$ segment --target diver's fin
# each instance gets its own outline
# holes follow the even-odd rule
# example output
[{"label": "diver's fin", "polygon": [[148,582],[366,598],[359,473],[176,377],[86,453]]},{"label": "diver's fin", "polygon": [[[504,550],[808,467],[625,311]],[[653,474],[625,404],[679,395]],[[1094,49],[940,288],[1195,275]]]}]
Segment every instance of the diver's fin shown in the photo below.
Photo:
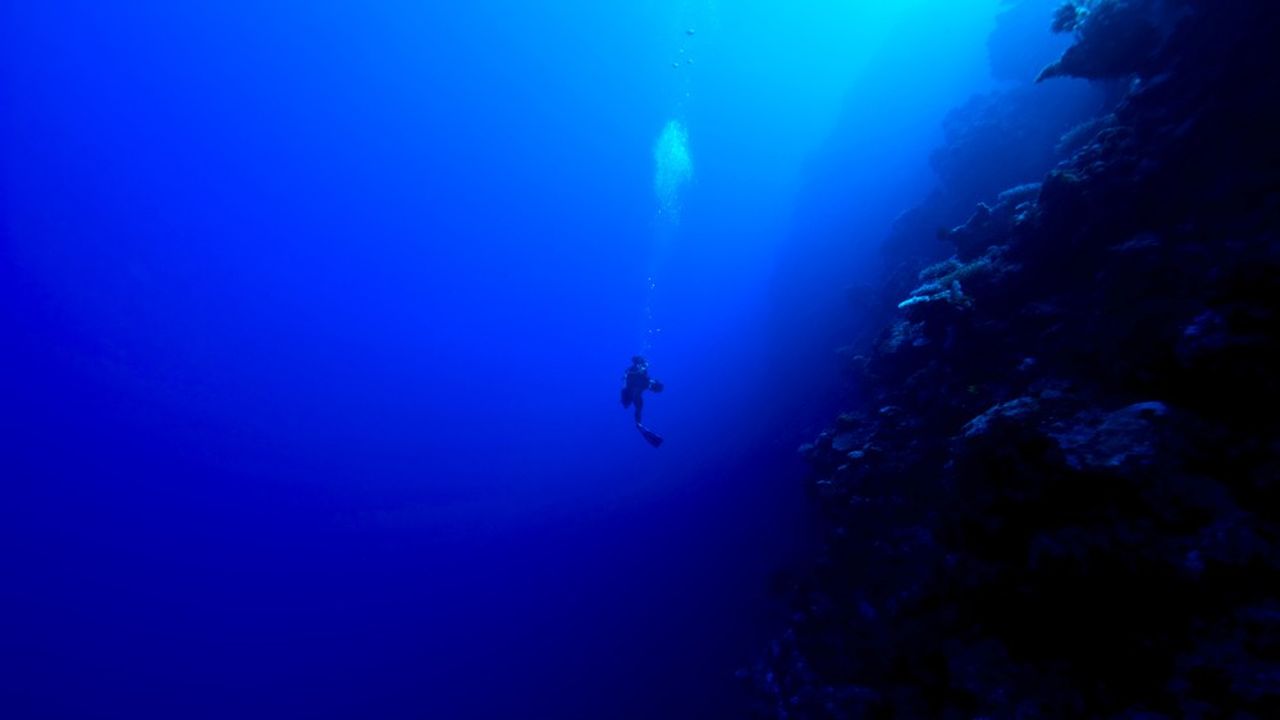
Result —
[{"label": "diver's fin", "polygon": [[637,423],[637,428],[640,432],[646,441],[656,448],[660,446],[663,442],[663,437],[641,425],[642,424]]}]

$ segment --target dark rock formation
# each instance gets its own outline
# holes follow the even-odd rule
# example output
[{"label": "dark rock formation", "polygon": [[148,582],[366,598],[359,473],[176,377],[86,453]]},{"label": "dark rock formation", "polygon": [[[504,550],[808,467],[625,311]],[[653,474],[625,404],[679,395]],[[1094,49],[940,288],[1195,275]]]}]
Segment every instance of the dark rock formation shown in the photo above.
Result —
[{"label": "dark rock formation", "polygon": [[1077,40],[1058,60],[1046,66],[1039,76],[1039,80],[1065,76],[1097,80],[1126,76],[1144,71],[1172,30],[1184,3],[1174,0],[1073,0],[1063,4],[1054,16],[1053,30],[1061,33],[1074,32]]},{"label": "dark rock formation", "polygon": [[[1137,77],[1122,103],[1072,138],[1073,155],[1037,183],[991,197],[944,236],[957,256],[924,270],[909,291],[898,277],[887,281],[901,300],[889,327],[854,353],[859,399],[804,451],[813,466],[812,490],[828,526],[824,549],[811,571],[795,582],[793,620],[752,673],[765,717],[781,718],[1280,718],[1280,379],[1280,82],[1267,59],[1280,44],[1280,5],[1240,0],[1170,3],[1104,1],[1069,4],[1056,21],[1080,37],[1052,74]],[[1119,49],[1116,38],[1142,37],[1158,3],[1157,40]]]},{"label": "dark rock formation", "polygon": [[[843,352],[850,358],[865,357],[864,348],[908,292],[917,285],[920,271],[952,254],[951,244],[938,241],[948,229],[964,222],[979,202],[988,202],[1009,187],[1040,181],[1047,170],[1093,136],[1085,124],[1113,107],[1120,96],[1109,87],[1097,87],[1081,81],[1034,84],[1035,74],[1057,53],[1051,44],[1046,47],[1017,36],[1017,32],[1034,28],[1035,33],[1049,36],[1046,19],[1057,0],[1022,0],[1008,3],[989,42],[991,74],[1009,82],[998,90],[974,96],[947,115],[943,124],[943,143],[931,154],[930,163],[938,181],[935,190],[920,203],[897,217],[881,250],[880,287],[861,284],[848,290],[852,310],[838,320],[849,342]],[[1073,128],[1082,128],[1070,145],[1063,139]]]},{"label": "dark rock formation", "polygon": [[[1066,156],[1058,152],[1064,133],[1087,122],[1107,106],[1105,94],[1083,84],[1065,83],[1047,86],[1017,85],[999,92],[976,96],[948,116],[944,122],[944,144],[934,152],[930,161],[938,179],[937,189],[919,205],[900,215],[882,249],[886,264],[879,302],[866,299],[876,294],[864,292],[857,306],[878,311],[866,313],[866,320],[879,325],[887,315],[877,309],[892,310],[917,282],[921,270],[949,255],[953,246],[938,239],[955,239],[946,229],[966,221],[979,203],[989,203],[1005,189],[1041,179],[1046,169]],[[977,255],[986,250],[983,244],[974,248]],[[996,205],[1010,198],[996,198]]]}]

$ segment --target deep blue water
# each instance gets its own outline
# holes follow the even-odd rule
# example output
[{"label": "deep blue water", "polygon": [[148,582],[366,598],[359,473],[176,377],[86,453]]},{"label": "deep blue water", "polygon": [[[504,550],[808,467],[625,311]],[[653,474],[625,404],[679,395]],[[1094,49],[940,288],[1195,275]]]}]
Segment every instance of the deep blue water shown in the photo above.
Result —
[{"label": "deep blue water", "polygon": [[[997,0],[604,3],[15,2],[0,9],[0,565],[1,715],[13,718],[733,718],[741,694],[733,673],[761,652],[777,622],[767,586],[809,539],[795,447],[825,416],[839,380],[826,321],[843,312],[842,285],[872,273],[889,223],[935,183],[928,161],[948,109],[993,86],[985,44],[1001,6]],[[644,349],[667,391],[648,400],[645,420],[668,439],[658,452],[639,439],[616,395],[629,356]],[[663,128],[674,122],[687,138],[688,180],[655,193]]]}]

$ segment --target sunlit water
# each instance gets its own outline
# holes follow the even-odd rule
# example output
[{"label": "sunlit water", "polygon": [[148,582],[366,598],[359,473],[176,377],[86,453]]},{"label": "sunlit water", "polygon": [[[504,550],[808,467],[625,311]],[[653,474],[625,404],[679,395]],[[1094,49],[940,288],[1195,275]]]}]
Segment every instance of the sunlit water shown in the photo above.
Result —
[{"label": "sunlit water", "polygon": [[[839,374],[820,319],[849,311],[838,300],[848,279],[870,271],[889,222],[930,189],[928,158],[946,110],[989,86],[985,42],[998,2],[661,2],[647,3],[10,3],[0,24],[0,116],[4,497],[0,536],[6,547],[3,628],[15,666],[0,681],[10,717],[730,718],[742,695],[733,674],[764,648],[778,620],[768,584],[809,539],[795,448],[825,418]],[[643,443],[617,399],[620,374],[636,351],[645,351],[667,391],[648,400],[645,419],[668,438],[658,452]]]}]

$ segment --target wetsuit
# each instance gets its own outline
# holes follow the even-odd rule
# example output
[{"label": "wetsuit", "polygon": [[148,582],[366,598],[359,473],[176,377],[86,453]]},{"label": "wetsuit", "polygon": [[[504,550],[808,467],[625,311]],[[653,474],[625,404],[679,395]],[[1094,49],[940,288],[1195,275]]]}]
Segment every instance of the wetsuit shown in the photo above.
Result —
[{"label": "wetsuit", "polygon": [[641,423],[643,404],[643,391],[650,389],[653,384],[648,375],[647,366],[633,366],[626,371],[624,378],[624,386],[621,393],[621,401],[624,408],[634,405],[635,409],[634,413],[636,422]]}]

